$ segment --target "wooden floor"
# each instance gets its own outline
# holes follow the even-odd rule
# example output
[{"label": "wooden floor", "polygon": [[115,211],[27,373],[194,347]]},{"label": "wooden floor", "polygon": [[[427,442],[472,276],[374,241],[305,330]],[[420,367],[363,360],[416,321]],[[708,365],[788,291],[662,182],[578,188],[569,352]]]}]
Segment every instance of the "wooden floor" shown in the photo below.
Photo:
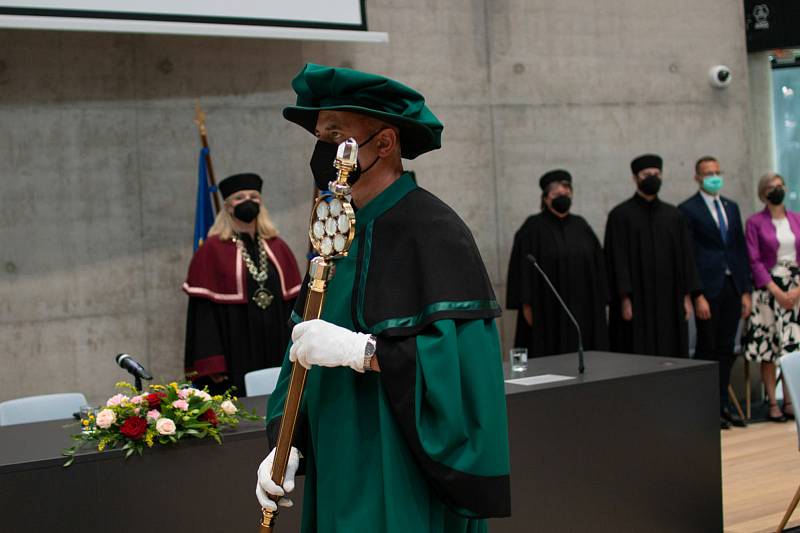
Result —
[{"label": "wooden floor", "polygon": [[[800,483],[800,455],[795,424],[791,422],[780,424],[765,422],[722,432],[724,533],[766,533],[775,531]],[[800,526],[800,506],[789,521],[787,528]]]}]

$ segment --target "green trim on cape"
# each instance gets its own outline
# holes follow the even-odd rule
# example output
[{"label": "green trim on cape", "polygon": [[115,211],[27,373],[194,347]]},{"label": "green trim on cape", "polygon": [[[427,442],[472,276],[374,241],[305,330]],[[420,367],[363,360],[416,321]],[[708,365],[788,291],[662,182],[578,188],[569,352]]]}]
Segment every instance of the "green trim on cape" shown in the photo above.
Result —
[{"label": "green trim on cape", "polygon": [[[402,327],[413,327],[421,323],[435,313],[446,311],[462,311],[493,310],[500,309],[499,304],[494,300],[476,300],[472,301],[455,302],[447,301],[434,303],[427,306],[417,315],[385,320],[376,324],[372,329],[373,334],[379,334],[387,329]],[[359,319],[362,320],[363,308],[359,307]]]}]

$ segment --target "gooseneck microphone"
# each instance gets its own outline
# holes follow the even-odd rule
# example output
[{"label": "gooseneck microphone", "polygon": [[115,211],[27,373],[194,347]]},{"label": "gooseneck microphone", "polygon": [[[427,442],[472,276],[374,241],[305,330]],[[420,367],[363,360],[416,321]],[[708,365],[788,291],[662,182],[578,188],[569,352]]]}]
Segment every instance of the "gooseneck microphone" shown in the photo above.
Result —
[{"label": "gooseneck microphone", "polygon": [[574,325],[577,331],[578,343],[579,373],[583,374],[585,369],[581,329],[577,321],[546,274],[538,263],[535,257],[531,254],[527,254],[526,258],[528,259],[542,276],[562,307],[565,312]]},{"label": "gooseneck microphone", "polygon": [[128,354],[124,353],[120,353],[115,358],[117,365],[135,377],[135,385],[138,390],[142,390],[141,380],[152,380],[153,376],[137,361]]}]

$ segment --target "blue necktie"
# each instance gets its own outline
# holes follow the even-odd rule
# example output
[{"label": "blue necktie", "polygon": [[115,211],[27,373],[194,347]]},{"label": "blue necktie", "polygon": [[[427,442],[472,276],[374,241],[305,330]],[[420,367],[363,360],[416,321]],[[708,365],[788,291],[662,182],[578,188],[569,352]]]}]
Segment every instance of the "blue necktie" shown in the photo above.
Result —
[{"label": "blue necktie", "polygon": [[722,212],[720,203],[718,199],[714,199],[714,205],[716,210],[719,226],[721,236],[723,243],[727,244],[727,226]]}]

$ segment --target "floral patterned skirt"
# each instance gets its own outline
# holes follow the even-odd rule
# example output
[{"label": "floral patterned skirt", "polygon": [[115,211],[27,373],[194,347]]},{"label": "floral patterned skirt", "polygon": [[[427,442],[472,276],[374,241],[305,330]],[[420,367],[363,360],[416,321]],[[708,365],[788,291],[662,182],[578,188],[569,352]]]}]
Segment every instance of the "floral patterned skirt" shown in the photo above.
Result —
[{"label": "floral patterned skirt", "polygon": [[[752,313],[748,322],[746,333],[745,356],[748,361],[777,363],[782,355],[796,351],[800,348],[800,304],[789,310],[783,308],[769,291],[765,289],[754,290],[752,297]],[[798,287],[800,283],[800,268],[796,263],[780,262],[771,270],[772,280],[784,291]]]}]

